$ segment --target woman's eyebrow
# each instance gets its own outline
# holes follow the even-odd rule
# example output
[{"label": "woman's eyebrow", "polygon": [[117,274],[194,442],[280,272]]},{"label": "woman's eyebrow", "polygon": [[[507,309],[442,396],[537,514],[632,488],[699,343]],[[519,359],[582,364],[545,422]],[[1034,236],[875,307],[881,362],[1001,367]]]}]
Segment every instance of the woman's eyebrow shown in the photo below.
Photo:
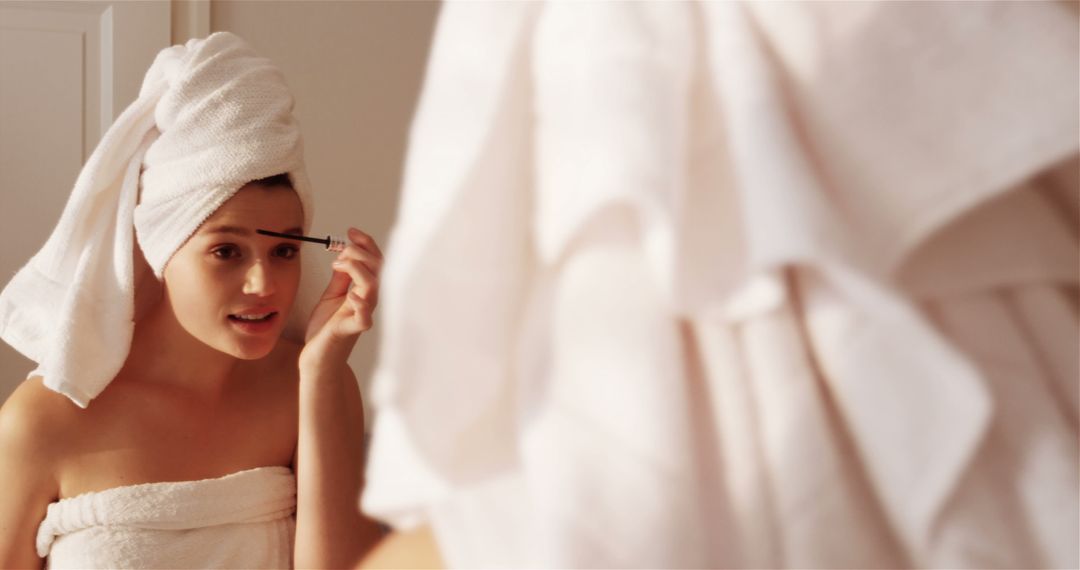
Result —
[{"label": "woman's eyebrow", "polygon": [[248,235],[252,232],[244,228],[233,226],[224,225],[222,226],[217,226],[208,228],[200,233],[209,234],[217,234],[222,233],[227,234]]},{"label": "woman's eyebrow", "polygon": [[[199,233],[208,234],[218,234],[220,233],[247,236],[253,233],[252,231],[246,228],[235,226],[223,225],[208,228]],[[302,228],[298,227],[293,227],[280,232],[286,234],[302,234]]]}]

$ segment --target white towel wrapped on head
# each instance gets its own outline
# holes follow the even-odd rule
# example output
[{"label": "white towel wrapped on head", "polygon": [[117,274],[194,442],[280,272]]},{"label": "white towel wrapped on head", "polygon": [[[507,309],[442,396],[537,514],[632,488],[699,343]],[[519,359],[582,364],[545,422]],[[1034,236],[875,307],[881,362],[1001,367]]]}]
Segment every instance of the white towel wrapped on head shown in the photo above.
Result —
[{"label": "white towel wrapped on head", "polygon": [[45,385],[84,407],[115,377],[127,357],[134,328],[135,239],[155,275],[160,279],[170,258],[211,214],[248,182],[287,172],[303,205],[306,229],[314,214],[299,127],[292,114],[293,100],[281,72],[234,34],[221,32],[161,51],[147,73],[138,97],[115,121],[81,171],[59,223],[42,249],[19,271],[0,295],[0,337],[39,365],[30,375],[42,375]]}]

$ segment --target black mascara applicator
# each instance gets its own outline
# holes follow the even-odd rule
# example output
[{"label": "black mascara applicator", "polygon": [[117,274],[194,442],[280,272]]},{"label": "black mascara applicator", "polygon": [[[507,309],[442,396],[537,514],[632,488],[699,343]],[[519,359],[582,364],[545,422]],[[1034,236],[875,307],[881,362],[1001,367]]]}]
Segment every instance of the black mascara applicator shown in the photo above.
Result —
[{"label": "black mascara applicator", "polygon": [[256,233],[264,235],[307,242],[323,244],[326,250],[332,252],[340,252],[345,249],[346,245],[344,240],[332,238],[329,234],[325,239],[295,234],[289,234],[270,231],[257,228]]}]

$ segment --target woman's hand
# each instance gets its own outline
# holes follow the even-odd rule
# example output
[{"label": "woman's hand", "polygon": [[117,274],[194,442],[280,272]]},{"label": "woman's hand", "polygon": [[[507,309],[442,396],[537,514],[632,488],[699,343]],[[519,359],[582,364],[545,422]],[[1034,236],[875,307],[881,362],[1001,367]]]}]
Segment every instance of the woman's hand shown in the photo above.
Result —
[{"label": "woman's hand", "polygon": [[328,365],[343,365],[358,337],[372,326],[372,314],[378,302],[379,275],[383,264],[383,255],[372,237],[355,228],[349,228],[348,237],[351,242],[332,264],[334,272],[326,289],[313,310],[307,328],[304,347],[300,356],[300,367],[324,367]]}]

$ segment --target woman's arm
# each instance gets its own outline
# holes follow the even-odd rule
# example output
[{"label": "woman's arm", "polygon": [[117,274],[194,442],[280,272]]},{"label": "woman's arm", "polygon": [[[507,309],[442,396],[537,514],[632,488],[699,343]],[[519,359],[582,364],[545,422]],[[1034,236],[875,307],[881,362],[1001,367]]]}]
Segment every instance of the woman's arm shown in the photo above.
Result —
[{"label": "woman's arm", "polygon": [[376,546],[361,562],[356,570],[395,569],[399,570],[408,569],[415,569],[436,570],[444,567],[434,536],[429,526],[424,526],[412,531],[391,533]]},{"label": "woman's arm", "polygon": [[351,568],[383,535],[378,524],[362,515],[357,505],[363,483],[363,449],[364,415],[356,378],[347,364],[335,365],[301,370],[300,397],[300,420],[296,467],[298,486],[297,524],[294,565],[298,568]]},{"label": "woman's arm", "polygon": [[378,276],[382,263],[382,255],[373,239],[359,230],[349,229],[351,243],[333,263],[334,275],[314,309],[308,325],[305,345],[299,356],[299,426],[297,456],[294,462],[297,478],[297,505],[294,567],[352,568],[382,535],[378,525],[360,514],[359,501],[362,483],[364,421],[362,404],[356,378],[346,361],[360,335],[371,327],[378,294]]},{"label": "woman's arm", "polygon": [[45,516],[48,504],[59,495],[53,467],[53,460],[58,443],[54,434],[56,427],[47,421],[45,410],[55,406],[55,402],[45,402],[49,396],[38,392],[48,391],[40,383],[40,379],[35,378],[23,382],[0,409],[0,568],[42,568],[44,560],[37,555],[35,541],[38,527]]}]

